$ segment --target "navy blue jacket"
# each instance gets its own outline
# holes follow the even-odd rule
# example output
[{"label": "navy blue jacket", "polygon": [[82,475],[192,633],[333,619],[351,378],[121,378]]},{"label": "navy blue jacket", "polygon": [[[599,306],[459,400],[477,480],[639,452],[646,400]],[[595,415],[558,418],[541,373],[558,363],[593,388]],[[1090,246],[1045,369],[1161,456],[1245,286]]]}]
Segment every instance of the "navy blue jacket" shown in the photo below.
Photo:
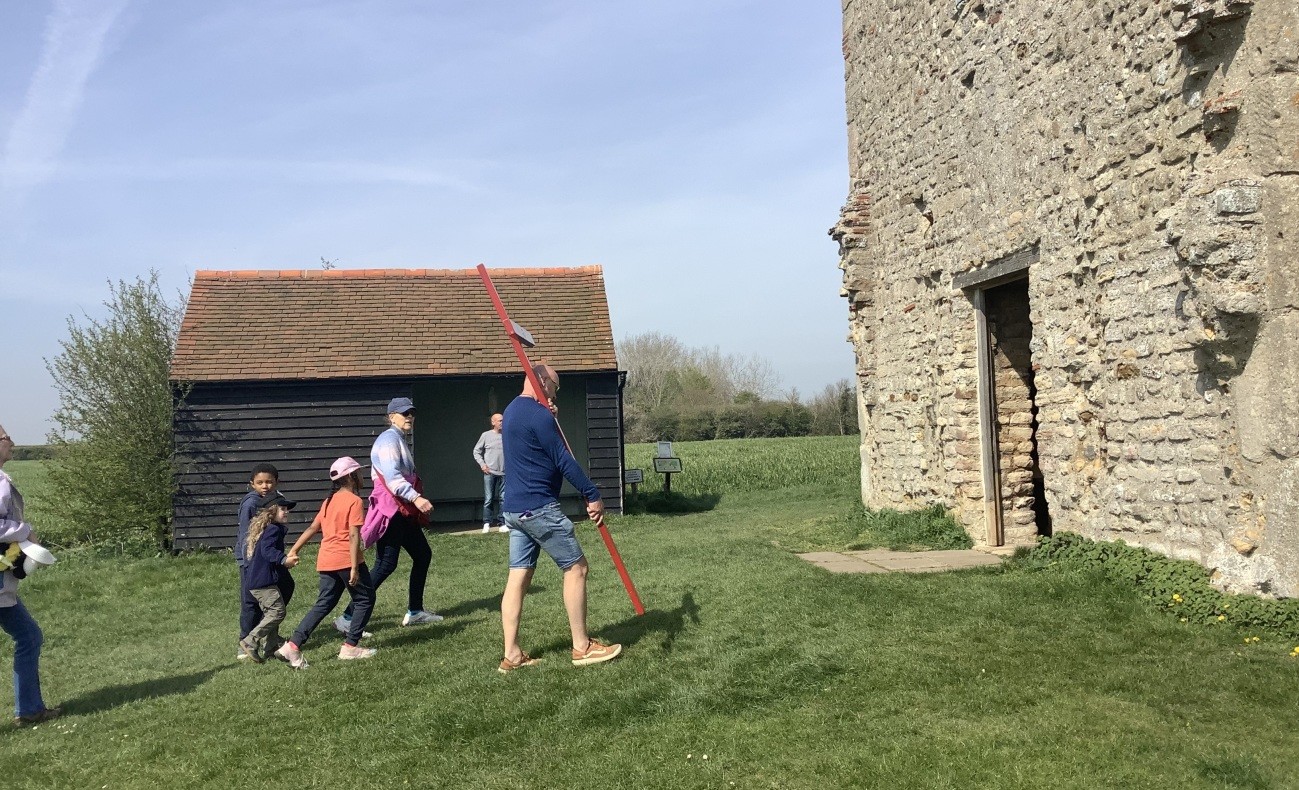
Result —
[{"label": "navy blue jacket", "polygon": [[565,446],[554,417],[548,408],[532,398],[519,396],[507,406],[503,414],[502,436],[505,461],[504,493],[502,507],[505,512],[516,513],[537,510],[558,499],[564,477],[589,501],[599,501],[599,491]]},{"label": "navy blue jacket", "polygon": [[234,555],[239,568],[247,567],[248,562],[245,556],[247,532],[250,521],[257,511],[259,502],[261,498],[256,492],[249,490],[241,501],[238,513],[238,525],[236,539],[234,546]]},{"label": "navy blue jacket", "polygon": [[283,564],[286,557],[285,544],[287,528],[283,525],[271,521],[266,527],[255,546],[253,556],[249,561],[245,575],[247,588],[251,590],[280,585],[282,575],[288,575],[288,570]]}]

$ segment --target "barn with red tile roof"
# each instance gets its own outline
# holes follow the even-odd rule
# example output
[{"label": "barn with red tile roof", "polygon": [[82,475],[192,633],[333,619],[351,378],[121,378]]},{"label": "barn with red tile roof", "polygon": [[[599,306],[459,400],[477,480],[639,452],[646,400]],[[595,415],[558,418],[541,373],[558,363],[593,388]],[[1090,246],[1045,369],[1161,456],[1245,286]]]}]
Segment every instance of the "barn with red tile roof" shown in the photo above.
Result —
[{"label": "barn with red tile roof", "polygon": [[[253,465],[269,461],[281,471],[280,490],[312,511],[329,490],[328,465],[341,454],[367,461],[371,442],[386,427],[385,406],[393,396],[412,397],[419,414],[413,438],[416,462],[435,507],[434,522],[477,521],[481,515],[482,477],[470,454],[477,437],[521,389],[523,374],[476,270],[378,269],[372,270],[205,271],[196,273],[172,364],[171,377],[181,399],[175,422],[178,474],[173,535],[176,548],[223,547],[233,545],[236,509]],[[564,378],[559,397],[560,421],[577,457],[599,487],[609,509],[622,508],[622,377],[618,368],[601,268],[499,269],[490,272],[511,317],[534,335],[533,361],[548,361]],[[580,500],[566,484],[565,510],[579,511]],[[299,532],[309,519],[298,517]]]}]

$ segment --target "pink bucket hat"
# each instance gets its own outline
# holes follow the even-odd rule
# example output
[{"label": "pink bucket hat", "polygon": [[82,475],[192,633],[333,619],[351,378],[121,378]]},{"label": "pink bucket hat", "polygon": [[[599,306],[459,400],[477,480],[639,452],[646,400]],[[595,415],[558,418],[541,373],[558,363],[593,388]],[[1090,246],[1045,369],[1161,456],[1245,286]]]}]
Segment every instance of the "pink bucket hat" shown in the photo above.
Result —
[{"label": "pink bucket hat", "polygon": [[329,476],[331,480],[336,480],[345,476],[361,468],[363,466],[352,457],[348,456],[338,458],[331,466]]}]

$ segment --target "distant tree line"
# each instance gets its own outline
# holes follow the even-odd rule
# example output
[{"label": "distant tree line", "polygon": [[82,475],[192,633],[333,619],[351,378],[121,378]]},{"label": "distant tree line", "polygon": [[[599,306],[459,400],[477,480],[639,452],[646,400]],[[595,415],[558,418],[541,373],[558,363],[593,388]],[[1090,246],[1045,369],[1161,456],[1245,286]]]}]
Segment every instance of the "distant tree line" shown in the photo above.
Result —
[{"label": "distant tree line", "polygon": [[663,440],[683,441],[712,439],[854,434],[858,431],[855,391],[847,379],[830,384],[805,404],[795,389],[776,396],[779,378],[768,361],[759,357],[722,353],[716,348],[690,348],[672,336],[651,332],[625,338],[616,345],[620,365],[629,373],[624,393],[626,440],[632,442]]},{"label": "distant tree line", "polygon": [[49,445],[23,445],[21,446],[15,446],[13,452],[13,460],[17,461],[38,460],[48,460],[53,459],[56,453],[56,449]]}]

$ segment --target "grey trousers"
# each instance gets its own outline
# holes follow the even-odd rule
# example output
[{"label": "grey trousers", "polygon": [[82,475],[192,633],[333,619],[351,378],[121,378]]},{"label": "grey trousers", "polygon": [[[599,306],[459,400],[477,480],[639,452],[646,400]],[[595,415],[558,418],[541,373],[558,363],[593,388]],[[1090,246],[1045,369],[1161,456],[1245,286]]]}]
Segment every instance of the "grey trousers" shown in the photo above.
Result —
[{"label": "grey trousers", "polygon": [[272,586],[249,590],[263,612],[262,620],[248,633],[248,640],[264,652],[275,648],[280,642],[279,627],[286,617],[286,603],[282,592],[277,586]]}]

